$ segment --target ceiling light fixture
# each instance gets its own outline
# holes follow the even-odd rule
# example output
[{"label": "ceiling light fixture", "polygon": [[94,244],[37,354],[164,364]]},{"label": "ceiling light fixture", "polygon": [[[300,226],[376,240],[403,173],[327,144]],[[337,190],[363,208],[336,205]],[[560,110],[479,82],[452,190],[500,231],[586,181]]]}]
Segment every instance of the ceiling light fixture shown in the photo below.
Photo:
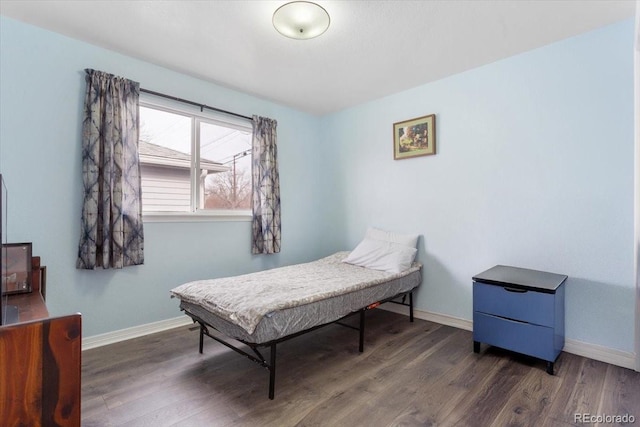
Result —
[{"label": "ceiling light fixture", "polygon": [[317,4],[306,1],[292,1],[281,6],[274,12],[272,21],[275,28],[279,33],[287,37],[295,39],[310,39],[318,36],[322,34],[328,29],[330,22],[330,17],[326,10]]}]

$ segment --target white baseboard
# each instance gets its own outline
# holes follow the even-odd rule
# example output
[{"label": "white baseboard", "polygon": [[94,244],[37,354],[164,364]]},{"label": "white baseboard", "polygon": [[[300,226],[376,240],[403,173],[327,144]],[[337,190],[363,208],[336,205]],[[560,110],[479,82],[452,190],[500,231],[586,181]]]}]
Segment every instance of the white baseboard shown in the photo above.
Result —
[{"label": "white baseboard", "polygon": [[[474,330],[472,321],[448,315],[438,313],[419,310],[414,308],[414,317],[420,319],[429,321],[470,331]],[[400,314],[409,315],[409,308],[395,304],[383,304],[380,308]]]},{"label": "white baseboard", "polygon": [[[188,316],[184,315],[178,317],[93,336],[84,338],[82,342],[82,350],[87,350],[122,341],[190,324],[192,320]],[[563,351],[618,366],[636,370],[636,355],[632,353],[571,339],[565,339],[565,346]],[[469,331],[473,331],[473,321],[444,314],[414,309],[414,316],[419,319],[425,320]],[[408,316],[409,311],[407,307],[391,304],[385,304],[379,308]]]},{"label": "white baseboard", "polygon": [[[576,340],[570,339],[565,339],[565,345],[563,351],[614,365],[636,370],[636,354]],[[438,313],[423,311],[414,308],[414,317],[425,320],[470,331],[473,331],[473,322],[469,320]],[[409,315],[409,308],[393,304],[385,304],[379,308],[406,315]]]},{"label": "white baseboard", "polygon": [[571,339],[565,338],[565,345],[563,351],[614,365],[628,368],[632,370],[636,370],[636,354],[619,350]]},{"label": "white baseboard", "polygon": [[128,328],[88,337],[82,339],[82,351],[87,350],[139,337],[194,323],[190,317],[184,315],[178,317]]}]

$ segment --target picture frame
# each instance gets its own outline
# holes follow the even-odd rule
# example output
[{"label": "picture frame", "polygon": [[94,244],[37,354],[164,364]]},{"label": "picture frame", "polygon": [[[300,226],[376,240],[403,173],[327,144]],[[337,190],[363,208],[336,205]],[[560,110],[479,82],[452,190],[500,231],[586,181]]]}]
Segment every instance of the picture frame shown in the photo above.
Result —
[{"label": "picture frame", "polygon": [[435,114],[431,114],[424,116],[415,118],[399,122],[393,124],[393,144],[394,160],[398,160],[422,156],[436,155],[436,129]]},{"label": "picture frame", "polygon": [[2,245],[3,256],[7,266],[3,270],[1,279],[5,284],[4,290],[5,294],[11,294],[28,293],[32,291],[32,243],[7,243]]}]

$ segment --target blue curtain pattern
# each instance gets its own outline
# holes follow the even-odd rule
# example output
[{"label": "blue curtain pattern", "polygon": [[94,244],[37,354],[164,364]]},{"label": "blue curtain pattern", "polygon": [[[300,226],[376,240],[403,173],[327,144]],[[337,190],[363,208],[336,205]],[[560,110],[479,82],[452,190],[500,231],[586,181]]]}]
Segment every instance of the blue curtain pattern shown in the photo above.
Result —
[{"label": "blue curtain pattern", "polygon": [[281,244],[281,214],[279,178],[277,158],[276,133],[277,121],[268,118],[260,117],[253,115],[252,177],[253,181],[252,208],[252,254],[271,254],[280,252]]},{"label": "blue curtain pattern", "polygon": [[140,171],[138,149],[139,121],[139,83],[99,71],[87,69],[82,142],[83,182],[83,203],[78,257],[76,265],[77,269],[116,268],[144,264]]}]

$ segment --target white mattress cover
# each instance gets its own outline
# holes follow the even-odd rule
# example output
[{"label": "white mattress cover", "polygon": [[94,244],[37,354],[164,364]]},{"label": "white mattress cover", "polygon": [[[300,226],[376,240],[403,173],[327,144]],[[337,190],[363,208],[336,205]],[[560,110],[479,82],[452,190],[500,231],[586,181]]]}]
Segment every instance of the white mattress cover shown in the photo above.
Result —
[{"label": "white mattress cover", "polygon": [[239,326],[250,337],[264,317],[276,312],[317,302],[348,294],[399,279],[417,272],[418,281],[412,280],[410,289],[419,285],[421,264],[416,263],[409,269],[400,273],[390,273],[356,266],[342,262],[349,252],[340,252],[313,262],[226,278],[195,281],[180,286],[171,290],[172,296],[179,298],[184,306],[199,307],[202,311],[210,313],[233,325]]},{"label": "white mattress cover", "polygon": [[251,334],[238,326],[221,318],[197,305],[182,301],[179,306],[189,314],[197,318],[227,336],[247,343],[260,344],[268,343],[317,326],[333,322],[372,304],[414,290],[421,282],[421,272],[418,270],[399,278],[357,291],[298,306],[272,312],[265,315]]}]

